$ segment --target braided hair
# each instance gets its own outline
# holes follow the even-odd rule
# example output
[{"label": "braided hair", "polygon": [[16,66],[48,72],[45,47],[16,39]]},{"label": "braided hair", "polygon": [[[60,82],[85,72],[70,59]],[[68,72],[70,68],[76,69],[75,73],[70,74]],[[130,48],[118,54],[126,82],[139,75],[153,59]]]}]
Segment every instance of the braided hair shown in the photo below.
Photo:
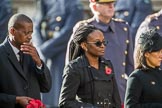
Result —
[{"label": "braided hair", "polygon": [[74,30],[76,31],[73,31],[73,33],[72,37],[73,37],[69,45],[69,61],[70,61],[78,57],[79,56],[84,54],[84,50],[81,48],[80,44],[85,41],[86,41],[89,34],[96,30],[99,30],[93,25],[92,25],[85,23],[81,22],[83,23],[79,23],[78,27]]}]

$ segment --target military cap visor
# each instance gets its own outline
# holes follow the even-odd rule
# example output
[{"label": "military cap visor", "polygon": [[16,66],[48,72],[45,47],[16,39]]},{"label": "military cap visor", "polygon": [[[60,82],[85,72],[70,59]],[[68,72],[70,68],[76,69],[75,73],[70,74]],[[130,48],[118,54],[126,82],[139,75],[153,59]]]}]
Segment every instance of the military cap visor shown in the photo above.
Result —
[{"label": "military cap visor", "polygon": [[115,2],[117,0],[88,0],[91,2],[104,3]]}]

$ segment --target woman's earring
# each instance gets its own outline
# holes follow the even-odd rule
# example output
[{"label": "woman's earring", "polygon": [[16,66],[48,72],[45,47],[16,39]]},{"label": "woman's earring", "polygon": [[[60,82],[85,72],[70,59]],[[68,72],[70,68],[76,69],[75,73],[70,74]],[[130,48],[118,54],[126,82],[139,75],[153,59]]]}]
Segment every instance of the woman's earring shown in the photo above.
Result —
[{"label": "woman's earring", "polygon": [[85,51],[87,52],[88,50],[86,47]]}]

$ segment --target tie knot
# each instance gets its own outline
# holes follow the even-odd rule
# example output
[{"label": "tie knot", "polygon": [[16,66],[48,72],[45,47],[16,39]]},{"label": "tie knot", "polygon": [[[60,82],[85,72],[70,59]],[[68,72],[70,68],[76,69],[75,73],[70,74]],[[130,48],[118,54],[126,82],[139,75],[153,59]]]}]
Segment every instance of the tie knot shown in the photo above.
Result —
[{"label": "tie knot", "polygon": [[18,54],[21,55],[24,53],[21,51],[19,51]]},{"label": "tie knot", "polygon": [[19,51],[18,54],[21,55],[24,53],[21,51]]}]

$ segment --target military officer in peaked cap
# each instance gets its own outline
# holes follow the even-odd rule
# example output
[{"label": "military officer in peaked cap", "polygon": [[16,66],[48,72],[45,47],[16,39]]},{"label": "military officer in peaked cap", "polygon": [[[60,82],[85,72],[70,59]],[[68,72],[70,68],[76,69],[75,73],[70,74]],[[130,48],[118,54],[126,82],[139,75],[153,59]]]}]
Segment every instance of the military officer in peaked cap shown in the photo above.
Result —
[{"label": "military officer in peaked cap", "polygon": [[[115,76],[117,81],[119,91],[122,103],[124,100],[126,85],[127,76],[133,71],[133,45],[132,38],[130,35],[129,27],[127,23],[125,21],[118,19],[114,19],[112,18],[114,14],[114,4],[115,0],[90,0],[90,8],[94,15],[94,17],[80,22],[78,23],[86,23],[95,25],[95,26],[103,31],[105,39],[109,42],[106,48],[104,57],[111,60],[114,67]],[[76,25],[74,29],[74,33],[75,32],[75,28],[78,26]],[[67,55],[68,57],[68,53],[67,51]],[[67,62],[69,61],[67,58]]]},{"label": "military officer in peaked cap", "polygon": [[133,36],[133,41],[134,41],[137,30],[141,23],[145,18],[147,15],[151,14],[152,10],[152,4],[151,0],[117,0],[116,4],[115,5],[115,16],[116,18],[120,18],[128,22],[130,26],[131,35]]},{"label": "military officer in peaked cap", "polygon": [[52,77],[52,88],[50,92],[48,93],[42,94],[42,99],[48,108],[50,107],[54,108],[58,106],[59,95],[62,81],[62,76],[65,60],[65,55],[68,41],[72,32],[72,29],[76,22],[77,22],[83,19],[83,9],[80,0],[37,0],[38,2],[38,7],[37,12],[34,19],[35,29],[33,35],[33,40],[38,49],[40,54],[43,56],[40,56],[44,58],[47,60],[47,64],[50,69]]}]

